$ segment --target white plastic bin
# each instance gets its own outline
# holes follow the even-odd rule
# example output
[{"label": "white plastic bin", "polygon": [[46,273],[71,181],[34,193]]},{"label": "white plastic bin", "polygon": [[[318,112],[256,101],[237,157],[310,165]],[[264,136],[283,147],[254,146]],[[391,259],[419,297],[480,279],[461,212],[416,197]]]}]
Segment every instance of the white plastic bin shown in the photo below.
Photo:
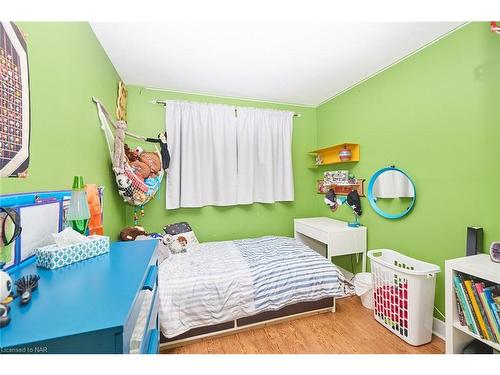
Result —
[{"label": "white plastic bin", "polygon": [[410,344],[416,346],[425,344],[431,341],[432,335],[433,312],[436,274],[441,271],[439,266],[414,259],[392,250],[384,249],[367,251],[367,255],[371,261],[371,268],[373,279],[374,316],[377,321],[398,336]]},{"label": "white plastic bin", "polygon": [[373,291],[372,274],[367,272],[365,272],[356,274],[354,279],[355,293],[360,297],[363,306],[369,309],[373,309]]}]

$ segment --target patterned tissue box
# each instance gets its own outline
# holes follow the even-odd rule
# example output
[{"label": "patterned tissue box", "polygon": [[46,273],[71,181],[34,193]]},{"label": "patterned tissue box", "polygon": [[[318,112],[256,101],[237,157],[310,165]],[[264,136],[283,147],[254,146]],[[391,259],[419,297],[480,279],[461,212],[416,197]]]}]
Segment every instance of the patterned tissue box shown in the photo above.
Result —
[{"label": "patterned tissue box", "polygon": [[93,257],[109,252],[109,237],[95,235],[87,237],[89,241],[82,243],[75,244],[64,247],[59,247],[54,244],[36,249],[37,260],[36,261],[38,267],[49,269],[55,269],[74,263]]}]

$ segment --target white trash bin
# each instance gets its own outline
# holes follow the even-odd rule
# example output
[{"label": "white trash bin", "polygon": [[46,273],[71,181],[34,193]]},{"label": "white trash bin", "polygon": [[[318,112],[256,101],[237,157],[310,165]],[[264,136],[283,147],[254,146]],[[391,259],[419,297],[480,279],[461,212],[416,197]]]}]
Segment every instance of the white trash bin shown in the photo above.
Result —
[{"label": "white trash bin", "polygon": [[356,295],[360,296],[362,304],[365,308],[372,309],[374,308],[373,297],[373,289],[372,274],[367,272],[362,272],[364,273],[359,273],[355,275],[354,283]]}]

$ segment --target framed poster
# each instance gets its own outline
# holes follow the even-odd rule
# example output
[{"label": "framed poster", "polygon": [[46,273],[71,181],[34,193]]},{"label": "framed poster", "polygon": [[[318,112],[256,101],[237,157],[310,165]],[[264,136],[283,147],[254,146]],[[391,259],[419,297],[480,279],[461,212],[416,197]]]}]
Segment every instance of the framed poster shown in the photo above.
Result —
[{"label": "framed poster", "polygon": [[26,177],[29,160],[30,122],[30,100],[28,63],[26,42],[21,32],[13,22],[0,22],[0,177]]}]

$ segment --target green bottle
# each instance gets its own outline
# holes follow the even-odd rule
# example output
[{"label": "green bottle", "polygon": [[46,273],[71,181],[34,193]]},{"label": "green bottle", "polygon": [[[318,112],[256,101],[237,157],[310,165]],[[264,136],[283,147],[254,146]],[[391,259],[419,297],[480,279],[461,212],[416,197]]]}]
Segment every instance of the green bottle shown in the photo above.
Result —
[{"label": "green bottle", "polygon": [[83,180],[83,176],[74,176],[70,204],[68,210],[67,219],[73,229],[81,234],[85,234],[90,217],[90,214],[85,190],[84,189],[85,186]]}]

